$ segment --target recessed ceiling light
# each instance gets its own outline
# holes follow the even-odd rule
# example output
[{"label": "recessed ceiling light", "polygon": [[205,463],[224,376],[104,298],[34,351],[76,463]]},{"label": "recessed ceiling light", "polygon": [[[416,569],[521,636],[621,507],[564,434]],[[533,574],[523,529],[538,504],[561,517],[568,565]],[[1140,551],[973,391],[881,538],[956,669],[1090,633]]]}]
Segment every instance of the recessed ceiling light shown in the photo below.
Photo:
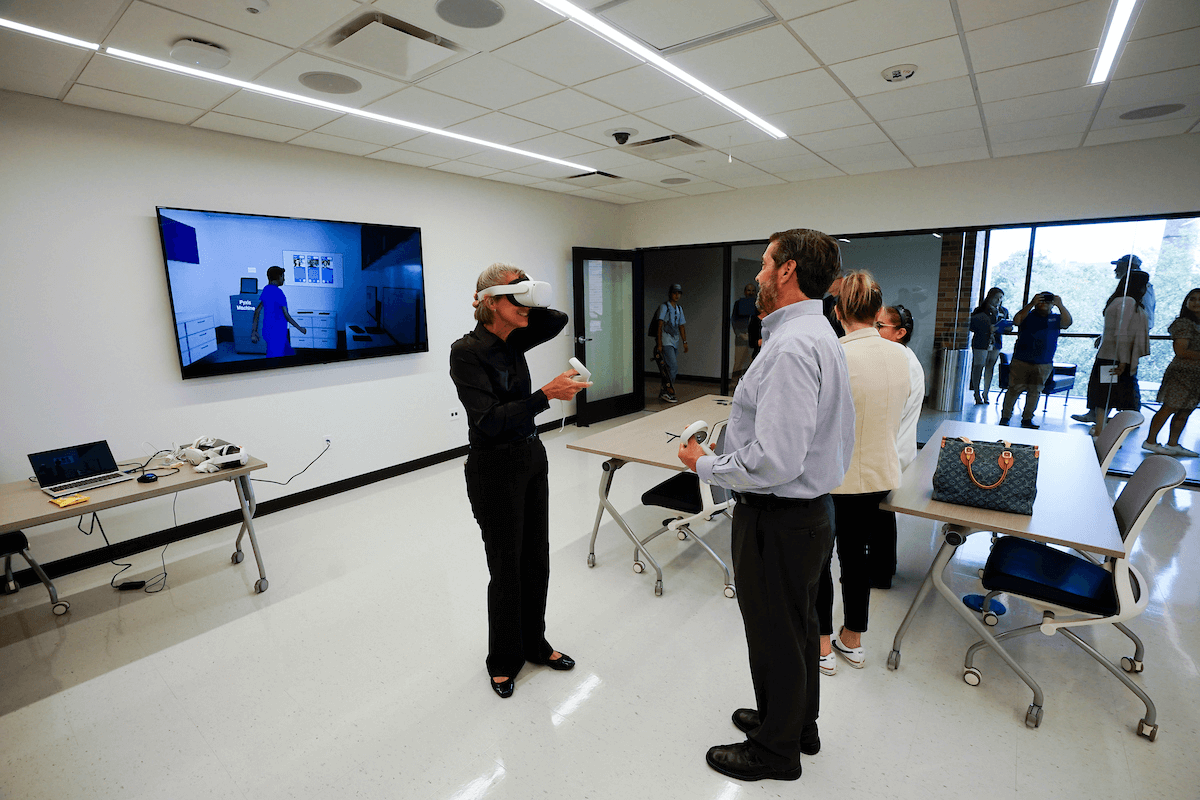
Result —
[{"label": "recessed ceiling light", "polygon": [[887,81],[891,83],[900,83],[912,78],[917,70],[917,66],[913,64],[903,64],[890,67],[882,71],[882,77]]},{"label": "recessed ceiling light", "polygon": [[1111,9],[1108,22],[1097,54],[1089,84],[1103,83],[1107,80],[1118,55],[1125,41],[1126,33],[1138,0],[1115,0]]},{"label": "recessed ceiling light", "polygon": [[496,25],[502,21],[505,15],[505,8],[493,0],[438,0],[435,6],[435,11],[440,18],[449,23],[460,27],[476,29],[491,27]]},{"label": "recessed ceiling light", "polygon": [[185,38],[177,41],[168,54],[171,58],[180,63],[207,69],[220,69],[231,63],[229,53],[220,46],[203,41]]},{"label": "recessed ceiling light", "polygon": [[1149,119],[1172,114],[1185,108],[1185,105],[1180,103],[1174,103],[1147,107],[1130,111],[1120,115],[1119,118],[1123,120],[1138,120]]},{"label": "recessed ceiling light", "polygon": [[357,80],[351,77],[337,73],[321,71],[306,72],[298,77],[298,81],[307,88],[324,93],[341,95],[354,93],[362,89],[362,84]]},{"label": "recessed ceiling light", "polygon": [[690,182],[690,178],[680,177],[664,178],[660,182],[667,185],[675,185],[684,184]]}]

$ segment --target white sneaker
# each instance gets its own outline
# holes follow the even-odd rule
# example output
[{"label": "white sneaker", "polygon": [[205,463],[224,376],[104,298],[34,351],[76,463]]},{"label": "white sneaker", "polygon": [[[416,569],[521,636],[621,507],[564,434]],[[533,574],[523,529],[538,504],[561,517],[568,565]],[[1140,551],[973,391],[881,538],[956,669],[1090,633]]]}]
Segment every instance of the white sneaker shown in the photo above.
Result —
[{"label": "white sneaker", "polygon": [[1072,419],[1078,422],[1087,423],[1095,423],[1096,421],[1095,415],[1090,411],[1083,414],[1077,414],[1071,415]]},{"label": "white sneaker", "polygon": [[1144,441],[1141,448],[1153,453],[1167,455],[1175,455],[1176,453],[1169,448],[1158,444],[1156,442]]},{"label": "white sneaker", "polygon": [[832,650],[829,654],[820,656],[819,666],[821,674],[829,676],[835,675],[837,670],[837,665],[836,658]]},{"label": "white sneaker", "polygon": [[1171,445],[1169,444],[1164,447],[1166,452],[1172,455],[1183,457],[1199,457],[1200,453],[1186,448],[1181,445]]},{"label": "white sneaker", "polygon": [[839,653],[849,663],[851,667],[858,669],[865,667],[865,652],[862,646],[851,648],[842,644],[837,635],[830,637],[833,651]]}]

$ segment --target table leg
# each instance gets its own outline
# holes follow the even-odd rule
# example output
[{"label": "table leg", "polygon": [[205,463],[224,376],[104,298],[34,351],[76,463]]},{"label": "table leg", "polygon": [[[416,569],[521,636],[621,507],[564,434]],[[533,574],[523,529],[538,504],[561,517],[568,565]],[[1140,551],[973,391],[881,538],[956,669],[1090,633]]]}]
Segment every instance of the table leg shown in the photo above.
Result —
[{"label": "table leg", "polygon": [[[589,568],[595,566],[595,543],[603,513],[606,509],[614,520],[635,546],[635,555],[640,552],[642,556],[655,570],[656,580],[654,591],[656,596],[661,596],[663,591],[662,570],[656,561],[649,553],[608,498],[614,473],[627,462],[617,459],[610,459],[602,465],[603,474],[599,486],[599,504],[592,533],[588,561]],[[641,571],[638,567],[642,563],[635,560],[635,571]]]},{"label": "table leg", "polygon": [[235,546],[235,552],[232,557],[233,564],[241,563],[244,557],[241,547],[243,536],[248,534],[253,552],[256,560],[260,577],[255,584],[256,593],[264,593],[268,587],[268,582],[252,522],[256,507],[255,497],[251,481],[248,477],[243,475],[234,479],[236,489],[243,518],[243,522]]}]

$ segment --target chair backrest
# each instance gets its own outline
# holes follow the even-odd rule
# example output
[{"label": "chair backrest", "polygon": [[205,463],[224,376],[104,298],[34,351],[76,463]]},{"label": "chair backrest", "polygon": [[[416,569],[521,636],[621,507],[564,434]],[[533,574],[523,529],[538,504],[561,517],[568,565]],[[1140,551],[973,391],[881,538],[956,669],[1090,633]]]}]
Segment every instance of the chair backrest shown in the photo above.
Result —
[{"label": "chair backrest", "polygon": [[1182,484],[1186,476],[1186,470],[1175,458],[1163,455],[1150,455],[1145,457],[1123,489],[1113,508],[1119,530],[1123,540],[1127,557],[1131,552],[1138,535],[1165,492]]},{"label": "chair backrest", "polygon": [[1136,411],[1126,410],[1120,412],[1111,419],[1106,422],[1100,434],[1095,438],[1094,443],[1102,474],[1106,473],[1108,468],[1116,453],[1129,433],[1143,424],[1145,420],[1143,416]]}]

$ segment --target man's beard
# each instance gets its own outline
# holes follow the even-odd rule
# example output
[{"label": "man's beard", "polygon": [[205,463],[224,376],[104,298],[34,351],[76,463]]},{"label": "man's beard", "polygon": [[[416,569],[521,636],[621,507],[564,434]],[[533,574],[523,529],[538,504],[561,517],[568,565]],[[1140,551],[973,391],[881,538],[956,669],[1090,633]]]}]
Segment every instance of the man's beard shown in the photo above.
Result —
[{"label": "man's beard", "polygon": [[776,310],[776,306],[778,298],[778,292],[773,280],[761,281],[759,291],[756,301],[756,308],[761,312],[765,314],[769,314]]}]

